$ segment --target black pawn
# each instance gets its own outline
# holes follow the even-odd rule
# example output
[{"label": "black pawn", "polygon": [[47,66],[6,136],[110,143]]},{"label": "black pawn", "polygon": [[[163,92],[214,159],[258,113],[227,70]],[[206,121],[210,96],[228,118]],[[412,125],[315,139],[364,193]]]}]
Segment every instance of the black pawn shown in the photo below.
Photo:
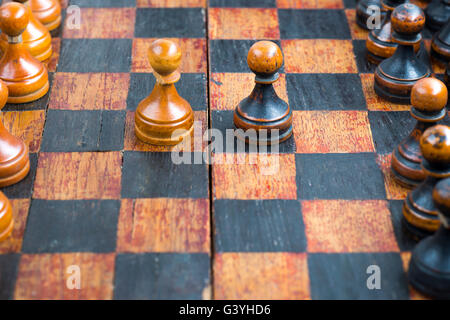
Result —
[{"label": "black pawn", "polygon": [[436,61],[442,66],[446,65],[450,60],[450,19],[440,31],[436,33],[433,37],[431,44],[431,57]]},{"label": "black pawn", "polygon": [[255,80],[255,87],[250,95],[239,103],[234,112],[234,124],[237,129],[243,129],[235,131],[235,135],[240,139],[248,143],[265,145],[278,143],[287,140],[292,134],[292,112],[289,106],[286,102],[279,98],[274,89],[273,84],[279,77],[278,71],[281,67],[283,63],[283,58],[282,53],[278,45],[270,41],[258,41],[250,49],[248,54],[247,61],[250,68],[256,75]]},{"label": "black pawn", "polygon": [[426,17],[426,25],[431,31],[435,32],[441,29],[447,22],[450,17],[450,0],[433,0],[427,7],[425,11]]},{"label": "black pawn", "polygon": [[424,294],[437,299],[450,299],[450,179],[448,178],[439,182],[434,189],[433,194],[433,200],[440,213],[441,226],[435,234],[419,243],[412,252],[409,268],[408,277],[412,286]]},{"label": "black pawn", "polygon": [[375,77],[374,88],[376,93],[384,99],[397,103],[410,104],[410,99],[411,89],[417,81],[430,75],[430,68],[419,59],[414,52],[414,46],[420,43],[422,37],[420,33],[424,26],[425,22],[425,16],[422,10],[416,5],[409,3],[405,3],[395,8],[391,16],[391,24],[393,29],[392,36],[393,40],[398,44],[397,48],[393,56],[381,62],[375,70]]},{"label": "black pawn", "polygon": [[432,199],[432,192],[437,183],[442,179],[450,177],[450,127],[443,125],[437,125],[426,130],[420,140],[420,147],[423,158],[422,167],[427,177],[419,186],[408,194],[403,204],[403,222],[407,229],[414,238],[419,239],[430,235],[436,231],[440,225],[440,221],[438,217],[438,211]]},{"label": "black pawn", "polygon": [[385,13],[381,11],[381,1],[379,0],[359,0],[356,6],[356,23],[362,28],[366,30],[369,30],[367,25],[367,21],[369,18],[373,13],[371,9],[370,10],[370,6],[375,6],[379,8],[380,9],[381,19],[383,18],[384,14]]}]

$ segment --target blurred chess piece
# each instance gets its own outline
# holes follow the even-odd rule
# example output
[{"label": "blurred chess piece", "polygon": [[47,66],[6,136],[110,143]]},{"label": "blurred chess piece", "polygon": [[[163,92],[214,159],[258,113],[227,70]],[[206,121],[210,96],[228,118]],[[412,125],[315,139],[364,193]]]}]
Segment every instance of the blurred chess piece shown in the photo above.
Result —
[{"label": "blurred chess piece", "polygon": [[403,210],[404,222],[407,229],[415,238],[422,238],[431,234],[437,230],[440,225],[440,221],[438,217],[438,211],[432,199],[432,191],[436,184],[441,180],[450,176],[450,127],[443,125],[436,125],[426,130],[420,140],[420,147],[423,157],[422,168],[427,177],[419,186],[408,194],[403,205]]},{"label": "blurred chess piece", "polygon": [[45,95],[49,89],[48,73],[46,67],[38,60],[31,55],[22,42],[22,34],[28,25],[29,19],[29,12],[26,7],[19,3],[15,2],[4,3],[0,8],[0,27],[3,33],[7,36],[8,44],[0,61],[0,79],[4,81],[8,87],[9,91],[8,103],[24,103],[33,101],[38,99]]},{"label": "blurred chess piece", "polygon": [[425,10],[426,18],[426,25],[431,31],[435,32],[439,30],[446,24],[450,17],[450,0],[433,0],[427,7]]},{"label": "blurred chess piece", "polygon": [[420,292],[428,296],[438,299],[450,299],[450,177],[436,184],[432,195],[434,203],[438,210],[441,222],[441,226],[436,233],[420,242],[413,250],[409,266],[408,277],[412,286]]},{"label": "blurred chess piece", "polygon": [[411,93],[411,102],[412,106],[410,110],[411,115],[417,120],[416,125],[410,135],[403,140],[394,151],[392,155],[392,160],[391,171],[398,182],[407,187],[415,187],[425,179],[426,175],[423,171],[421,165],[423,158],[420,149],[420,145],[419,141],[425,130],[434,125],[445,117],[447,111],[445,107],[447,103],[448,95],[448,91],[446,85],[436,78],[425,78],[418,81],[413,87]]},{"label": "blurred chess piece", "polygon": [[450,61],[450,19],[443,27],[443,28],[434,35],[432,39],[431,46],[431,56],[433,60],[443,67]]},{"label": "blurred chess piece", "polygon": [[35,17],[50,31],[52,31],[56,29],[60,26],[62,18],[61,17],[61,6],[59,0],[29,0],[31,9]]},{"label": "blurred chess piece", "polygon": [[7,239],[13,231],[14,223],[11,204],[9,200],[4,194],[4,193],[0,191],[0,241],[3,241]]},{"label": "blurred chess piece", "polygon": [[181,52],[178,46],[174,42],[164,39],[159,39],[152,43],[149,50],[149,60],[152,67],[154,75],[156,79],[156,83],[150,95],[139,103],[135,115],[135,133],[138,138],[144,142],[156,145],[175,145],[182,141],[185,137],[192,134],[193,130],[194,115],[191,107],[189,103],[179,95],[174,85],[180,78],[180,72],[178,71],[181,61]]},{"label": "blurred chess piece", "polygon": [[425,23],[425,16],[422,10],[414,4],[406,3],[395,8],[391,16],[391,22],[393,30],[392,35],[392,39],[398,44],[394,54],[389,58],[381,62],[375,70],[375,77],[374,88],[376,93],[384,99],[397,103],[409,104],[412,86],[419,80],[430,76],[430,68],[420,60],[416,55],[414,51],[414,46],[420,43],[422,39],[421,32]]},{"label": "blurred chess piece", "polygon": [[[250,96],[242,100],[235,109],[234,114],[234,124],[236,128],[243,130],[235,130],[236,137],[250,144],[270,144],[282,142],[289,138],[292,134],[292,112],[288,104],[280,98],[275,91],[273,85],[279,78],[278,70],[282,67],[283,61],[283,55],[278,45],[271,41],[260,41],[253,44],[248,53],[247,62],[249,67],[255,74],[255,86]],[[252,128],[257,133],[253,137],[244,132]],[[274,130],[279,130],[277,135]]]}]

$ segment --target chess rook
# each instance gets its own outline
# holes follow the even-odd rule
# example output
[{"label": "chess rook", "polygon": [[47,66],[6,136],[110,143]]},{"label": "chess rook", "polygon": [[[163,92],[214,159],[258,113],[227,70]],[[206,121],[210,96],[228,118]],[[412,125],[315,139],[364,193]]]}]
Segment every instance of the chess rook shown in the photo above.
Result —
[{"label": "chess rook", "polygon": [[408,276],[411,285],[419,291],[431,297],[439,299],[450,299],[450,177],[436,184],[432,195],[434,203],[439,212],[439,217],[441,221],[441,226],[435,234],[425,239],[416,246],[413,251],[410,262]]},{"label": "chess rook", "polygon": [[423,157],[422,168],[427,177],[419,186],[408,194],[403,204],[403,213],[405,225],[412,235],[418,238],[422,238],[436,231],[440,224],[437,210],[432,199],[432,191],[436,184],[441,180],[450,176],[450,128],[443,125],[437,125],[426,130],[420,140],[420,147]]},{"label": "chess rook", "polygon": [[415,5],[410,3],[406,3],[395,8],[391,16],[391,22],[393,30],[392,35],[393,40],[399,44],[393,56],[381,62],[375,70],[375,78],[374,89],[377,94],[387,100],[397,103],[410,104],[410,99],[411,89],[417,81],[430,75],[430,71],[427,65],[418,59],[414,51],[414,45],[420,44],[422,39],[421,32],[425,23],[425,17],[423,11]]},{"label": "chess rook", "polygon": [[[235,134],[240,139],[248,143],[255,144],[271,144],[284,141],[292,135],[292,113],[289,106],[286,102],[279,98],[273,87],[273,83],[278,80],[279,76],[278,70],[280,69],[283,63],[283,56],[281,50],[274,42],[268,41],[260,41],[253,44],[248,53],[247,62],[249,67],[255,74],[255,86],[250,96],[242,100],[235,109],[234,114],[234,125],[238,129]],[[256,130],[256,136],[245,134],[245,131],[251,129]],[[260,130],[267,130],[266,134],[262,135]],[[278,134],[274,134],[273,130],[278,130]]]},{"label": "chess rook", "polygon": [[149,60],[154,72],[156,83],[150,95],[139,103],[135,115],[135,133],[138,138],[144,142],[156,145],[174,145],[179,143],[187,136],[192,134],[193,128],[194,116],[190,104],[179,95],[174,85],[180,78],[180,72],[178,71],[181,61],[181,52],[178,46],[172,41],[163,39],[159,39],[152,43],[149,50]]},{"label": "chess rook", "polygon": [[4,194],[4,193],[0,191],[0,241],[3,241],[7,239],[10,234],[11,234],[13,229],[14,223],[12,212],[12,208],[11,204],[9,200]]},{"label": "chess rook", "polygon": [[29,0],[31,9],[34,15],[49,31],[53,31],[59,27],[61,23],[61,6],[58,0]]},{"label": "chess rook", "polygon": [[3,33],[7,35],[8,44],[0,61],[0,79],[4,81],[8,87],[9,91],[8,103],[24,103],[33,101],[38,99],[45,95],[49,89],[48,74],[46,67],[40,61],[33,57],[23,44],[21,35],[28,25],[30,14],[26,7],[19,3],[13,2],[3,4],[0,8],[0,27]]},{"label": "chess rook", "polygon": [[393,152],[391,170],[394,176],[398,182],[408,187],[416,186],[427,177],[421,167],[422,158],[419,141],[425,130],[432,126],[445,117],[446,111],[445,107],[447,103],[448,95],[447,87],[440,80],[433,78],[425,78],[418,81],[413,87],[411,93],[411,101],[412,107],[409,112],[417,121],[416,125],[408,137],[403,140]]},{"label": "chess rook", "polygon": [[431,55],[432,59],[442,66],[445,66],[450,60],[450,19],[441,30],[434,35],[431,44]]}]

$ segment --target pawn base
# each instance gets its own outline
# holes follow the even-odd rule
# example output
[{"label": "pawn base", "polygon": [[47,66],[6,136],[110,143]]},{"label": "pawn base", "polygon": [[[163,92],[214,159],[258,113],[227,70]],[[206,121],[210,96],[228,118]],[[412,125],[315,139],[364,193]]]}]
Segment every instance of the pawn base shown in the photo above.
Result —
[{"label": "pawn base", "polygon": [[[47,81],[43,87],[36,91],[23,95],[18,95],[12,96],[11,94],[8,98],[7,103],[16,104],[26,103],[31,102],[37,100],[41,98],[47,94],[49,90],[49,83],[47,79]],[[8,86],[8,81],[5,81]]]},{"label": "pawn base", "polygon": [[420,163],[411,160],[401,155],[397,147],[392,154],[391,171],[394,177],[397,182],[405,187],[410,188],[418,186],[426,177],[426,176],[421,167]]},{"label": "pawn base", "polygon": [[435,36],[431,44],[431,51],[430,49],[432,59],[436,62],[442,67],[445,67],[446,65],[450,60],[450,46],[440,40],[438,36]]},{"label": "pawn base", "polygon": [[372,33],[370,33],[366,41],[367,53],[367,58],[370,62],[374,64],[378,64],[382,61],[392,56],[395,52],[397,47],[397,43],[392,42],[382,41],[374,37]]},{"label": "pawn base", "polygon": [[11,234],[13,230],[14,224],[14,220],[11,220],[11,221],[7,228],[1,232],[0,233],[0,242],[6,240]]},{"label": "pawn base", "polygon": [[62,19],[60,15],[56,20],[43,24],[47,29],[50,32],[55,30],[60,27]]},{"label": "pawn base", "polygon": [[20,181],[25,178],[28,174],[30,169],[30,165],[28,149],[23,143],[23,146],[20,153],[12,159],[4,162],[0,162],[0,187],[8,186],[16,183]]},{"label": "pawn base", "polygon": [[421,239],[434,233],[438,229],[440,225],[440,221],[437,215],[425,212],[425,208],[419,209],[419,206],[411,201],[411,192],[403,203],[402,209],[404,221],[405,226],[410,233],[417,239]]}]

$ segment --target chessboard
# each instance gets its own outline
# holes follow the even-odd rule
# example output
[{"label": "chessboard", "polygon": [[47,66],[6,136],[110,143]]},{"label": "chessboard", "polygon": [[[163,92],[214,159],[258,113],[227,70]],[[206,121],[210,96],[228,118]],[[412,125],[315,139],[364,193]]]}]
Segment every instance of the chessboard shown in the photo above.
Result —
[{"label": "chessboard", "polygon": [[[373,90],[374,68],[365,58],[366,32],[355,24],[355,0],[72,0],[63,2],[65,22],[53,39],[54,54],[49,65],[51,88],[46,96],[32,103],[21,105],[7,105],[1,112],[7,130],[26,141],[30,150],[31,169],[27,178],[15,185],[1,189],[12,202],[15,226],[11,237],[0,244],[0,299],[422,299],[421,295],[408,286],[406,270],[415,241],[406,234],[401,223],[403,201],[408,191],[394,181],[389,170],[392,149],[413,129],[415,121],[409,114],[410,106],[390,103],[379,98]],[[209,128],[224,133],[233,127],[233,111],[237,104],[250,93],[254,85],[254,75],[247,66],[247,53],[254,41],[263,39],[276,42],[284,54],[284,65],[274,89],[293,109],[293,135],[274,152],[236,152],[232,147],[210,153],[210,162],[202,155],[209,154],[208,142],[201,139]],[[148,46],[157,38],[170,38],[182,49],[181,79],[176,85],[179,94],[190,103],[195,115],[195,133],[188,157],[202,161],[177,164],[173,161],[173,147],[157,147],[141,143],[134,135],[134,113],[139,102],[150,93],[155,83],[147,55]],[[375,268],[381,272],[381,288],[371,288],[367,283]],[[80,272],[80,287],[67,285],[74,271]],[[442,79],[444,70],[433,64],[434,75]],[[79,26],[74,26],[72,14],[80,12]],[[431,33],[424,31],[425,43],[429,50]]]}]

